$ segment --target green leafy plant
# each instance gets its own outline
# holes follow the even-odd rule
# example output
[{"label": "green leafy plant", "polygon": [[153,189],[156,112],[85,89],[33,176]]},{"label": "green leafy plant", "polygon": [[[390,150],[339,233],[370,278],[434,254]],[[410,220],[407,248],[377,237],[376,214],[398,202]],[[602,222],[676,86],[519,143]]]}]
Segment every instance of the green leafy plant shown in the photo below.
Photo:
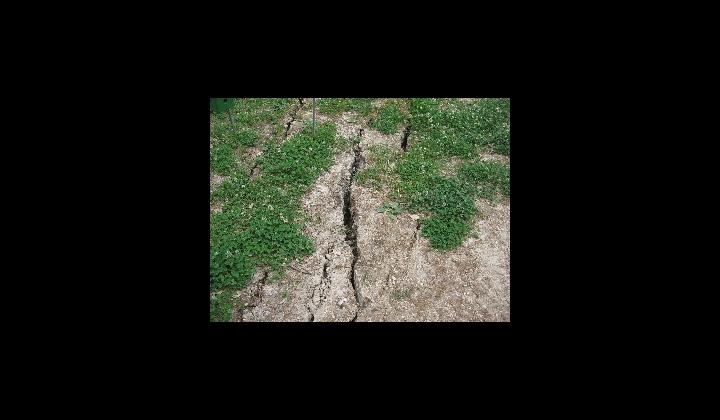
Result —
[{"label": "green leafy plant", "polygon": [[474,157],[477,150],[486,150],[509,156],[510,148],[509,132],[510,128],[510,102],[508,98],[494,99],[481,99],[470,102],[464,102],[457,100],[424,99],[412,99],[410,103],[411,123],[414,134],[422,140],[428,153],[437,156],[454,156],[466,159]]},{"label": "green leafy plant", "polygon": [[366,117],[373,111],[372,103],[374,98],[321,98],[316,101],[316,105],[319,112],[331,115],[334,115],[345,112],[356,112],[362,116]]},{"label": "green leafy plant", "polygon": [[387,214],[390,219],[395,219],[398,214],[402,213],[403,210],[400,204],[396,202],[390,202],[384,204],[376,210],[379,212]]},{"label": "green leafy plant", "polygon": [[225,291],[210,297],[210,320],[213,322],[227,322],[232,321],[233,307],[233,297],[231,291]]},{"label": "green leafy plant", "polygon": [[476,211],[474,204],[475,193],[472,188],[454,178],[449,178],[433,175],[419,182],[417,186],[418,190],[411,193],[409,203],[410,209],[414,211],[433,214],[428,218],[420,220],[423,235],[429,239],[432,247],[441,250],[451,249],[461,244],[469,229]]},{"label": "green leafy plant", "polygon": [[243,129],[236,132],[234,139],[238,145],[246,146],[250,147],[255,146],[258,139],[257,133],[251,129]]},{"label": "green leafy plant", "polygon": [[397,104],[393,102],[387,103],[378,110],[377,117],[370,120],[370,126],[385,134],[393,134],[398,131],[399,125],[405,118],[404,114],[402,113]]},{"label": "green leafy plant", "polygon": [[244,98],[237,101],[232,111],[234,119],[239,126],[250,127],[257,127],[263,124],[272,123],[276,121],[289,111],[291,107],[296,105],[299,101],[295,98]]},{"label": "green leafy plant", "polygon": [[247,171],[252,167],[254,154],[245,152],[251,147],[259,147],[263,148],[270,144],[277,142],[277,128],[270,129],[270,137],[258,135],[260,131],[267,132],[266,125],[273,127],[280,122],[282,116],[287,115],[298,100],[293,98],[243,98],[235,101],[232,107],[228,111],[210,115],[210,144],[211,172],[216,175],[232,176],[239,172]]},{"label": "green leafy plant", "polygon": [[236,167],[236,162],[232,146],[228,144],[220,144],[211,148],[211,169],[215,174],[225,175],[229,174]]},{"label": "green leafy plant", "polygon": [[464,164],[458,170],[458,177],[462,180],[476,187],[479,196],[488,199],[493,199],[498,192],[506,196],[510,196],[510,172],[509,167],[502,163],[491,161],[477,161]]},{"label": "green leafy plant", "polygon": [[[477,211],[473,202],[479,197],[493,199],[498,192],[510,196],[509,167],[498,162],[477,161],[479,152],[489,149],[509,152],[509,99],[484,99],[467,102],[449,99],[418,98],[409,100],[410,122],[415,140],[412,146],[395,165],[394,173],[398,178],[398,186],[394,195],[410,211],[430,215],[421,219],[422,235],[428,238],[432,247],[439,250],[448,250],[459,246],[468,234]],[[447,167],[451,159],[460,160],[456,176],[443,176],[439,169]]]},{"label": "green leafy plant", "polygon": [[211,245],[210,266],[210,271],[211,285],[214,290],[218,290],[226,288],[243,288],[255,272],[255,266],[251,259],[251,250],[237,238],[227,235],[227,236],[215,239],[215,244]]}]

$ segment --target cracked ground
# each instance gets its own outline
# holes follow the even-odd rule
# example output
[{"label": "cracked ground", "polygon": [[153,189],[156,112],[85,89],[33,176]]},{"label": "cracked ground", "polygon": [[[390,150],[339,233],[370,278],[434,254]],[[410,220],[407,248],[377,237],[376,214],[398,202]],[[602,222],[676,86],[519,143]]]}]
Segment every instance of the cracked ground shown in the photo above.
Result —
[{"label": "cracked ground", "polygon": [[[423,148],[428,140],[414,130],[412,115],[402,106],[410,100],[396,100],[403,113],[391,130],[381,125],[379,116],[388,99],[373,99],[366,108],[323,111],[321,106],[316,106],[315,125],[334,126],[336,141],[329,163],[299,196],[300,230],[314,244],[306,253],[276,266],[259,264],[240,287],[211,287],[211,301],[228,298],[225,317],[212,320],[243,322],[283,321],[321,322],[428,321],[510,321],[510,195],[484,193],[465,197],[475,209],[456,246],[438,250],[421,226],[432,214],[405,204],[398,212],[384,211],[388,204],[397,202],[397,183],[391,182],[398,164],[414,148]],[[222,115],[211,117],[211,157],[210,190],[232,196],[234,190],[262,180],[264,176],[262,157],[269,151],[301,137],[313,124],[312,98],[295,98],[272,113],[261,114],[251,125],[256,140],[250,144],[233,144],[232,154],[225,160],[213,151],[224,147],[222,138],[244,128],[242,119],[235,117],[220,129]],[[491,162],[509,168],[509,156],[491,148],[477,146],[459,157],[451,156],[442,163],[438,176],[454,179],[466,162]],[[454,101],[437,101],[439,111],[466,103],[484,105],[483,100],[471,98]],[[210,217],[229,212],[227,199],[211,199]],[[378,166],[379,151],[390,157],[386,167]],[[232,177],[242,173],[245,184],[232,184]],[[237,114],[242,116],[244,101],[238,99]],[[231,168],[222,174],[215,170],[224,164]],[[374,175],[360,179],[363,172]]]}]

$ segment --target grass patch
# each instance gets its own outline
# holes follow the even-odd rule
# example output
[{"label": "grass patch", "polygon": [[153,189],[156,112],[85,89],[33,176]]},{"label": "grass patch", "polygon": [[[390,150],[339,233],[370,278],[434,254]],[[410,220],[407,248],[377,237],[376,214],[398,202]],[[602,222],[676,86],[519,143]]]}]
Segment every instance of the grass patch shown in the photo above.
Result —
[{"label": "grass patch", "polygon": [[480,151],[489,151],[508,156],[510,152],[510,141],[509,137],[510,121],[510,103],[508,98],[496,99],[481,99],[471,102],[466,102],[450,99],[419,98],[410,100],[411,123],[414,134],[423,140],[423,146],[432,154],[445,157],[454,156],[465,159],[473,158]]},{"label": "grass patch", "polygon": [[[464,102],[452,99],[414,98],[409,101],[411,130],[415,140],[412,146],[395,165],[394,174],[398,176],[397,193],[393,197],[401,201],[408,210],[429,215],[421,220],[422,235],[428,238],[432,247],[439,250],[449,250],[459,246],[468,235],[474,218],[477,212],[474,203],[478,197],[493,199],[499,193],[510,196],[510,182],[509,167],[501,163],[477,160],[479,152],[489,149],[498,153],[509,154],[509,99],[483,99],[471,102]],[[456,176],[443,176],[440,168],[446,168],[453,158],[460,160]],[[372,171],[366,178],[373,180]]]},{"label": "grass patch", "polygon": [[274,123],[290,110],[292,106],[298,103],[297,98],[245,98],[237,100],[235,105],[232,110],[234,120],[239,126],[246,127],[257,127],[266,124]]},{"label": "grass patch", "polygon": [[336,115],[345,112],[355,112],[364,117],[369,116],[373,110],[372,101],[373,103],[374,98],[321,98],[315,102],[319,112],[331,115]]},{"label": "grass patch", "polygon": [[261,127],[265,124],[272,124],[277,122],[280,118],[291,110],[292,106],[297,103],[297,99],[293,98],[245,98],[236,100],[234,106],[229,110],[229,114],[232,115],[232,123],[227,112],[216,114],[211,114],[211,138],[221,142],[238,142],[243,132],[249,129],[256,129]]},{"label": "grass patch", "polygon": [[243,145],[241,146],[251,147],[256,145],[258,140],[258,134],[254,130],[245,128],[247,129],[242,129],[238,130],[233,138],[237,145]]},{"label": "grass patch", "polygon": [[393,186],[397,178],[394,174],[395,165],[401,156],[400,152],[393,149],[386,145],[370,145],[367,150],[366,167],[357,173],[355,180],[358,184],[378,190],[382,189],[383,184]]},{"label": "grass patch", "polygon": [[[232,154],[237,151],[241,156],[247,148],[261,145],[261,137],[259,133],[265,124],[273,125],[272,135],[268,142],[274,143],[285,130],[279,122],[282,116],[289,112],[297,100],[293,98],[246,98],[236,100],[234,106],[226,112],[210,115],[211,168],[213,172],[225,175],[232,173],[236,168],[238,161]],[[252,162],[244,162],[246,167]]]},{"label": "grass patch", "polygon": [[212,290],[244,287],[260,265],[278,269],[295,258],[310,254],[314,251],[314,243],[302,233],[300,223],[301,218],[300,199],[320,174],[330,167],[336,135],[335,125],[330,124],[317,125],[314,136],[311,128],[306,127],[281,145],[267,150],[257,161],[262,174],[252,181],[244,172],[236,172],[215,190],[211,198],[223,202],[223,211],[211,216],[211,286]]},{"label": "grass patch", "polygon": [[369,123],[371,127],[385,134],[393,134],[398,132],[399,125],[406,117],[395,102],[388,102],[381,107],[377,112],[377,116],[372,118]]},{"label": "grass patch", "polygon": [[458,170],[458,178],[476,187],[478,195],[483,198],[490,199],[494,199],[498,192],[508,197],[510,196],[510,170],[508,166],[499,162],[489,161],[477,161],[464,164]]},{"label": "grass patch", "polygon": [[210,151],[211,161],[211,168],[212,172],[222,175],[229,175],[237,165],[237,161],[236,161],[233,148],[230,144],[222,143],[211,147]]},{"label": "grass patch", "polygon": [[228,322],[232,321],[233,308],[233,299],[231,291],[225,291],[221,293],[211,297],[210,306],[210,320],[213,322]]},{"label": "grass patch", "polygon": [[428,218],[421,220],[422,235],[428,238],[432,247],[441,250],[447,250],[459,246],[469,231],[476,210],[474,205],[475,193],[473,188],[455,178],[448,178],[440,176],[430,176],[412,186],[418,189],[411,192],[410,207],[413,211],[433,214]]}]

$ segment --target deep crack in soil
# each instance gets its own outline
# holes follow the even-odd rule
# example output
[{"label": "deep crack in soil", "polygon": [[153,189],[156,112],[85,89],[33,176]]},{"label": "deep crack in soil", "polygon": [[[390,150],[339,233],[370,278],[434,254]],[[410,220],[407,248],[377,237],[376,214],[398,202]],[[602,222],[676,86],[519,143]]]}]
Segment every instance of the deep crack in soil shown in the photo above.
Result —
[{"label": "deep crack in soil", "polygon": [[408,138],[410,133],[411,126],[408,124],[405,129],[401,143],[401,147],[404,153],[406,151],[407,147]]},{"label": "deep crack in soil", "polygon": [[[362,160],[360,145],[358,143],[353,150],[354,154],[354,158],[349,170],[349,178],[343,186],[343,217],[345,229],[345,240],[351,248],[353,256],[351,264],[349,276],[357,304],[357,311],[352,321],[356,320],[362,301],[358,285],[355,279],[355,266],[359,257],[359,252],[357,244],[357,215],[353,206],[351,194],[352,184],[355,175]],[[364,131],[360,128],[360,137]]]},{"label": "deep crack in soil", "polygon": [[292,124],[295,120],[298,112],[304,106],[304,102],[303,98],[298,98],[299,104],[293,111],[291,115],[291,119],[286,124],[286,129],[284,137],[286,141],[287,139],[290,128]]},{"label": "deep crack in soil", "polygon": [[268,277],[268,272],[269,271],[265,270],[263,276],[259,281],[259,285],[257,290],[256,297],[260,298],[261,300],[262,296],[262,289],[264,288],[266,281]]}]

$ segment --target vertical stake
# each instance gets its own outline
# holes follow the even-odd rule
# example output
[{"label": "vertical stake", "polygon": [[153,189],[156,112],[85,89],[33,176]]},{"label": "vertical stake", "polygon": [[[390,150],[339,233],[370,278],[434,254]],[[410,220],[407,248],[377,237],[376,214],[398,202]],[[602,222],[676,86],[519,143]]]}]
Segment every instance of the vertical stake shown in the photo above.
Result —
[{"label": "vertical stake", "polygon": [[315,98],[313,98],[313,136],[315,133]]}]

